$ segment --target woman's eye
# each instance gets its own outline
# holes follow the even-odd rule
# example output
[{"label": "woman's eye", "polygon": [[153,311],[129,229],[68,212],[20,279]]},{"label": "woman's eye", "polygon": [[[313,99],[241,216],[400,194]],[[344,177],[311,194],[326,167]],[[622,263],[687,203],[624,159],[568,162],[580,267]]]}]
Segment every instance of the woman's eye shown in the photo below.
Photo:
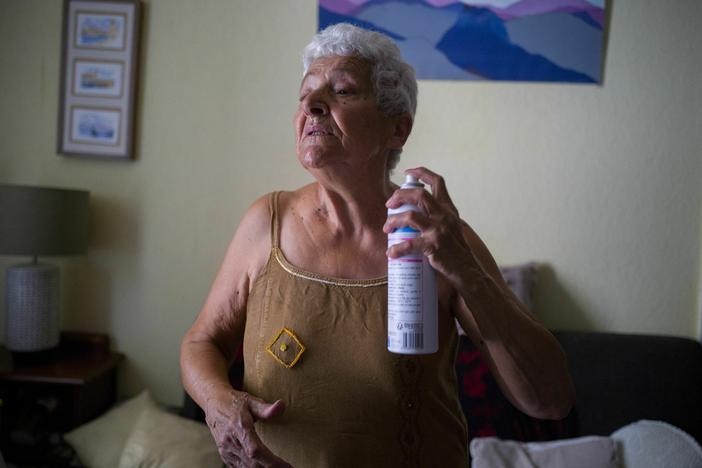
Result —
[{"label": "woman's eye", "polygon": [[349,93],[349,91],[345,89],[339,89],[335,90],[335,93],[341,95],[348,95]]}]

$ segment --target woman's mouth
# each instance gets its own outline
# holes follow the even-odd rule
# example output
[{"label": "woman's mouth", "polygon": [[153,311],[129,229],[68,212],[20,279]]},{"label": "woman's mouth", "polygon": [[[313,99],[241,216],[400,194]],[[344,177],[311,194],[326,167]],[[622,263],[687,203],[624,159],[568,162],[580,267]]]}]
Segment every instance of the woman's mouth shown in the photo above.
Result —
[{"label": "woman's mouth", "polygon": [[333,135],[333,134],[328,128],[320,126],[314,126],[307,129],[306,136],[322,136]]}]

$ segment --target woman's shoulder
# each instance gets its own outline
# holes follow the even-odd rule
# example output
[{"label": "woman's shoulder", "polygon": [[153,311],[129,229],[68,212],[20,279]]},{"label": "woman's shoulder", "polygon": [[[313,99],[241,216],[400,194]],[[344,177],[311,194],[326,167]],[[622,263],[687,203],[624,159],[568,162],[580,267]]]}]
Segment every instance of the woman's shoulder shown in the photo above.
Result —
[{"label": "woman's shoulder", "polygon": [[[306,211],[305,208],[311,205],[312,200],[316,198],[317,194],[317,183],[312,183],[293,190],[287,191],[278,191],[276,207],[280,218],[286,217],[286,213],[295,212],[301,212]],[[273,196],[274,192],[271,194],[266,195],[268,196]]]},{"label": "woman's shoulder", "polygon": [[239,227],[248,230],[260,231],[261,230],[270,230],[273,211],[275,208],[279,212],[285,208],[303,203],[310,198],[314,190],[314,184],[310,184],[291,191],[276,191],[267,193],[261,196],[252,203],[246,210],[241,220]]},{"label": "woman's shoulder", "polygon": [[282,207],[286,207],[302,203],[310,197],[314,184],[310,184],[291,191],[276,191],[265,193],[248,206],[244,214],[240,224],[252,227],[269,228],[274,207],[280,212]]},{"label": "woman's shoulder", "polygon": [[273,193],[268,193],[261,196],[249,205],[240,221],[239,230],[243,229],[257,231],[269,228],[270,224],[270,204]]},{"label": "woman's shoulder", "polygon": [[295,189],[288,191],[279,191],[278,193],[279,203],[292,204],[296,204],[302,202],[317,194],[317,183],[311,183]]},{"label": "woman's shoulder", "polygon": [[231,243],[231,250],[238,253],[236,261],[245,264],[251,279],[257,277],[262,270],[266,263],[273,244],[274,230],[273,222],[274,218],[273,214],[276,210],[279,224],[284,213],[298,204],[300,199],[304,197],[305,187],[302,188],[294,191],[277,191],[266,193],[255,200],[246,210],[239,223]]}]

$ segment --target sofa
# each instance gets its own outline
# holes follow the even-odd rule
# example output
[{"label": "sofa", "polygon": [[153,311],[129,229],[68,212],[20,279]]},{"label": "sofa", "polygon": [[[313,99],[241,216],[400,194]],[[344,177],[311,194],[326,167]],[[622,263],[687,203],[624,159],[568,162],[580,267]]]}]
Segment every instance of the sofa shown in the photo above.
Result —
[{"label": "sofa", "polygon": [[607,435],[627,424],[642,419],[665,421],[683,430],[702,443],[702,347],[699,341],[680,337],[631,334],[556,331],[555,334],[568,356],[570,371],[576,386],[576,408],[579,434]]},{"label": "sofa", "polygon": [[457,363],[461,400],[471,433],[468,440],[474,468],[564,467],[573,468],[585,467],[654,468],[661,467],[702,468],[702,347],[700,342],[686,338],[667,336],[574,331],[553,331],[565,351],[576,390],[576,403],[570,414],[563,421],[541,421],[522,414],[502,396],[493,378],[487,373],[470,343],[464,342]]},{"label": "sofa", "polygon": [[[608,435],[628,424],[641,420],[653,420],[667,422],[693,436],[697,442],[702,442],[702,346],[699,341],[680,337],[639,334],[552,330],[567,355],[570,370],[576,389],[576,406],[565,420],[558,423],[534,420],[518,412],[503,397],[472,344],[464,336],[459,353],[457,367],[462,405],[467,417],[472,437],[492,436],[523,441],[541,441],[585,435]],[[530,263],[500,267],[503,277],[516,296],[531,310],[541,265]],[[483,418],[484,406],[493,407],[491,417]],[[482,382],[476,382],[476,375],[482,376]]]}]

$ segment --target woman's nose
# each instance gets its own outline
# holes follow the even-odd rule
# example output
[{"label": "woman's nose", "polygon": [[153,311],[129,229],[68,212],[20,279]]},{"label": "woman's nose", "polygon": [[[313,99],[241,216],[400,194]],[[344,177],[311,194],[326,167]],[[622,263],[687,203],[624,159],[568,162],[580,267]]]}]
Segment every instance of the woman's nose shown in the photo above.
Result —
[{"label": "woman's nose", "polygon": [[303,101],[303,109],[305,113],[309,116],[319,116],[328,114],[329,109],[324,97],[322,90],[316,90],[318,91],[313,91],[307,94]]}]

